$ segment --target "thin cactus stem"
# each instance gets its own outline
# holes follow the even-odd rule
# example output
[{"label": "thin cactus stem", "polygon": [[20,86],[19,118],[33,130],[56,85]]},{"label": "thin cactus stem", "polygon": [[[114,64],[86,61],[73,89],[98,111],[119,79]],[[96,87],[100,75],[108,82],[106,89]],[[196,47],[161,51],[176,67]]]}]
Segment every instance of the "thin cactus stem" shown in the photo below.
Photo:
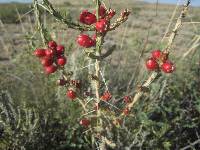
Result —
[{"label": "thin cactus stem", "polygon": [[[96,59],[95,70],[95,75],[97,79],[95,82],[95,94],[96,92],[97,105],[99,105],[100,101],[100,92],[99,94],[100,86],[100,63],[101,63],[100,61]],[[99,34],[97,34],[96,50],[96,54],[97,56],[101,56],[101,48],[103,40],[103,36]],[[97,122],[97,126],[101,128],[103,128],[103,122],[101,116],[101,110],[99,109],[97,109],[97,118],[98,116]],[[99,11],[101,3],[100,0],[96,0],[95,3],[96,1],[96,15],[98,21],[99,19]],[[104,139],[101,134],[102,134],[101,132],[99,133],[101,137],[100,148],[100,150],[104,150],[105,148],[105,144]]]},{"label": "thin cactus stem", "polygon": [[[175,40],[177,33],[181,27],[183,22],[183,20],[185,17],[188,11],[188,9],[190,4],[190,0],[187,0],[187,1],[183,8],[179,17],[171,34],[169,38],[168,43],[164,51],[163,52],[167,54],[169,54],[171,52],[171,48]],[[149,87],[155,80],[156,79],[158,78],[159,72],[153,72],[144,83],[139,90],[132,99],[132,102],[131,103],[127,105],[128,110],[129,109],[133,108],[133,107],[137,101],[139,101],[141,97],[142,97],[145,92],[146,91],[142,89],[150,88]],[[122,116],[123,116],[123,114],[119,115]]]},{"label": "thin cactus stem", "polygon": [[33,1],[34,5],[34,10],[36,18],[37,26],[37,27],[40,32],[42,40],[44,46],[46,46],[48,41],[45,35],[45,33],[43,25],[41,22],[41,16],[40,11],[38,5],[38,1],[36,0]]},{"label": "thin cactus stem", "polygon": [[70,20],[65,19],[58,11],[54,9],[53,5],[47,0],[43,0],[43,2],[42,0],[43,4],[38,4],[46,10],[52,15],[59,21],[66,25],[67,25],[68,28],[70,28],[82,31],[93,31],[95,30],[94,26],[82,25],[81,25],[78,23],[73,22]]}]

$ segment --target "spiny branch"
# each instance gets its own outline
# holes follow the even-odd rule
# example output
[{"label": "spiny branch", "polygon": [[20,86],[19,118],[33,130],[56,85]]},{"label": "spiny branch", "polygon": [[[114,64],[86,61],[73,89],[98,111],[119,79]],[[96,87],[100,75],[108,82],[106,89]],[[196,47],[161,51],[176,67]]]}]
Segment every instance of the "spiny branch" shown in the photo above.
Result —
[{"label": "spiny branch", "polygon": [[127,21],[128,17],[129,16],[131,12],[127,9],[125,9],[121,14],[119,18],[113,23],[111,24],[108,30],[110,31],[114,30],[122,24]]},{"label": "spiny branch", "polygon": [[171,48],[175,39],[177,35],[177,33],[181,27],[183,22],[183,20],[185,17],[188,11],[188,8],[190,4],[190,0],[188,0],[186,4],[185,4],[181,13],[178,19],[172,32],[169,38],[167,46],[163,52],[165,53],[169,53],[171,50]]},{"label": "spiny branch", "polygon": [[82,31],[95,31],[95,30],[94,26],[82,25],[81,25],[78,23],[76,23],[68,19],[66,19],[62,16],[60,12],[55,9],[51,3],[47,0],[43,0],[43,3],[39,5],[42,7],[46,10],[52,15],[59,21],[67,25],[68,28],[70,28]]},{"label": "spiny branch", "polygon": [[34,2],[34,10],[36,18],[37,25],[38,29],[40,32],[43,44],[44,44],[45,47],[48,41],[45,35],[45,31],[42,23],[41,22],[41,18],[40,11],[38,5],[38,1],[36,0],[32,1]]},{"label": "spiny branch", "polygon": [[[176,37],[178,31],[182,25],[183,20],[185,17],[187,13],[189,5],[190,5],[190,0],[188,0],[186,4],[184,5],[183,10],[182,10],[180,15],[176,23],[172,33],[171,34],[169,39],[168,42],[167,46],[163,52],[169,54],[171,50],[171,48],[173,44]],[[150,84],[152,83],[158,78],[159,72],[153,72],[143,84],[141,87],[132,99],[132,102],[126,106],[130,110],[134,105],[142,96],[145,92],[147,90],[143,90],[149,88]],[[121,116],[123,115],[122,113]]]}]

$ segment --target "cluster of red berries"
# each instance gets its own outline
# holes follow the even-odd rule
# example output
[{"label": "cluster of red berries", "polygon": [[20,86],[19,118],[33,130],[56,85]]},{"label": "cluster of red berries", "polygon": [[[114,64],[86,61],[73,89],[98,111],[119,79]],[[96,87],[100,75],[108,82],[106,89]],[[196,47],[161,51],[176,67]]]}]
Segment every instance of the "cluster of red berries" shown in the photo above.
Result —
[{"label": "cluster of red berries", "polygon": [[[127,104],[131,102],[131,97],[129,96],[125,96],[123,99],[124,103]],[[127,116],[128,114],[129,116],[130,111],[128,107],[127,106],[124,110],[123,108],[123,114]]]},{"label": "cluster of red berries", "polygon": [[147,69],[151,71],[155,71],[160,69],[165,73],[172,73],[175,69],[175,67],[173,63],[169,60],[168,59],[168,54],[166,54],[159,50],[155,50],[151,52],[152,56],[146,61],[146,65]]},{"label": "cluster of red berries", "polygon": [[[108,9],[102,5],[99,7],[99,11],[97,14],[96,11],[92,12],[92,13],[87,10],[82,11],[80,15],[79,21],[84,24],[87,25],[91,25],[92,29],[96,30],[95,31],[95,34],[91,37],[87,34],[81,33],[77,38],[77,43],[81,46],[85,48],[89,48],[95,46],[97,41],[96,39],[100,37],[104,37],[109,30],[113,30],[114,29],[122,22],[127,19],[127,18],[130,13],[127,9],[121,15],[121,19],[118,19],[117,22],[115,26],[111,25],[110,24],[111,19],[115,16],[116,12],[112,9]],[[51,74],[55,72],[59,69],[63,69],[66,63],[67,63],[67,59],[64,55],[65,48],[63,45],[59,45],[54,41],[50,41],[48,44],[48,48],[44,49],[39,48],[34,51],[34,55],[39,58],[40,58],[41,64],[43,65],[45,73],[47,74]],[[80,96],[81,85],[79,80],[72,80],[64,75],[64,73],[63,72],[63,77],[57,81],[57,84],[61,86],[65,86],[67,89],[66,95],[69,99],[73,101],[74,100]],[[107,102],[111,100],[112,96],[110,92],[109,91],[105,91],[102,95],[100,99]],[[93,119],[82,118],[79,123],[84,127],[88,127]],[[124,102],[129,104],[131,100],[129,96],[125,96],[124,98]],[[128,115],[130,109],[126,108],[122,111],[126,115]],[[95,111],[99,109],[99,103],[95,103],[94,107]],[[84,93],[85,97],[90,96],[91,96],[91,92],[86,92]],[[123,122],[119,119],[117,119],[115,124],[120,124]],[[95,15],[98,14],[98,17]]]},{"label": "cluster of red berries", "polygon": [[[110,92],[109,91],[105,91],[101,97],[101,100],[108,102],[110,99],[111,101],[112,96]],[[124,103],[127,104],[131,102],[131,97],[129,96],[125,96],[123,99]],[[129,109],[127,108],[126,107],[123,111],[124,116],[125,115],[128,115],[129,113]]]},{"label": "cluster of red berries", "polygon": [[[82,11],[80,15],[79,21],[84,24],[89,25],[94,25],[98,33],[102,33],[102,34],[106,33],[109,27],[110,22],[110,18],[111,20],[115,14],[115,10],[109,9],[111,10],[106,10],[106,8],[105,7],[101,5],[99,9],[99,20],[97,20],[96,13],[96,11],[95,11],[92,13],[87,10]],[[85,34],[80,34],[77,39],[77,43],[81,46],[87,48],[91,47],[96,45],[96,34],[94,34],[91,38],[89,35]]]},{"label": "cluster of red berries", "polygon": [[64,78],[60,79],[57,81],[57,85],[62,86],[67,86],[68,87],[69,86],[74,88],[71,88],[67,91],[66,96],[71,100],[73,100],[77,98],[77,95],[74,89],[80,89],[81,88],[81,84],[80,80],[65,80]]},{"label": "cluster of red berries", "polygon": [[46,74],[51,74],[55,72],[59,67],[63,67],[66,64],[67,60],[64,54],[65,49],[63,45],[56,45],[58,44],[54,41],[50,41],[48,44],[48,48],[46,49],[41,49],[39,48],[34,51],[34,54],[35,56],[40,58],[41,62],[41,63],[44,67],[44,70]]},{"label": "cluster of red berries", "polygon": [[111,100],[112,96],[110,92],[109,91],[105,91],[101,97],[101,100],[106,101],[107,101]]},{"label": "cluster of red berries", "polygon": [[[75,89],[79,89],[81,88],[81,84],[80,80],[65,80],[63,77],[61,80],[60,78],[57,82],[58,85],[63,86],[68,85],[66,86],[70,86],[72,87],[73,85],[73,88],[69,88],[66,93],[66,96],[71,100],[75,100],[77,97],[77,93]],[[90,120],[89,120],[85,118],[84,118],[80,120],[79,124],[84,127],[88,127],[90,124]]]},{"label": "cluster of red berries", "polygon": [[[67,97],[71,100],[73,100],[77,98],[77,95],[74,89],[73,90],[72,88],[68,90],[66,94]],[[57,84],[61,86],[66,86],[64,85],[68,84],[70,85],[71,84],[67,81],[63,79],[59,79],[57,82]],[[76,88],[80,88],[80,84],[77,80],[77,83],[75,80],[71,80],[71,82],[76,82],[74,83],[70,83],[73,84]]]},{"label": "cluster of red berries", "polygon": [[[105,91],[101,97],[101,100],[105,101],[109,101],[112,97],[111,93],[109,91]],[[91,121],[89,119],[85,118],[84,118],[80,120],[79,124],[84,127],[88,127],[91,123]],[[129,96],[125,96],[123,99],[124,103],[128,104],[129,103],[131,102],[131,97]],[[122,110],[122,111],[125,116],[129,115],[130,111],[128,107],[126,107],[126,108]],[[74,98],[75,94],[73,90],[69,90],[67,94],[68,94],[69,97]],[[122,124],[122,120],[121,119],[117,119],[112,122],[116,125],[120,125]],[[95,103],[94,110],[98,110],[99,108],[99,104],[97,103]]]},{"label": "cluster of red berries", "polygon": [[125,96],[123,99],[124,103],[126,103],[126,104],[131,102],[131,97],[129,96]]}]

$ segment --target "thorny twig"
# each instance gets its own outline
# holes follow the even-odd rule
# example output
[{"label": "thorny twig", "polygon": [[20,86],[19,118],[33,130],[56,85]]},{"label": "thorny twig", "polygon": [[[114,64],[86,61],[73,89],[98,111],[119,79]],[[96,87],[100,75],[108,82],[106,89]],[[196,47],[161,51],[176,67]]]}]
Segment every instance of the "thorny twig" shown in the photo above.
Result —
[{"label": "thorny twig", "polygon": [[[100,86],[100,63],[101,63],[100,61],[96,59],[95,70],[95,75],[97,78],[98,79],[94,81],[95,83],[94,89],[95,89],[97,105],[99,105],[100,101],[100,92],[99,94]],[[97,33],[95,34],[97,35],[96,42],[96,50],[95,48],[96,54],[97,56],[101,56],[101,48],[104,38],[104,36]],[[103,128],[103,121],[101,117],[101,110],[99,109],[97,109],[97,126],[100,126],[98,127]],[[105,141],[102,135],[101,131],[100,130],[100,135],[101,141],[99,145],[99,149],[101,150],[104,150],[105,148]],[[98,21],[99,19],[99,11],[101,3],[100,0],[95,0],[96,6],[96,15]]]},{"label": "thorny twig", "polygon": [[[183,20],[185,17],[187,13],[189,5],[190,5],[190,0],[188,0],[186,4],[184,5],[183,10],[182,10],[180,15],[176,23],[172,33],[171,34],[169,38],[167,46],[163,52],[167,54],[169,54],[174,41],[178,31],[182,25],[183,21]],[[132,99],[132,102],[126,106],[130,110],[134,105],[142,96],[145,93],[145,89],[149,88],[149,87],[151,84],[156,79],[160,73],[158,72],[153,72],[143,84],[141,87]],[[123,115],[122,113],[121,115]]]},{"label": "thorny twig", "polygon": [[188,8],[190,4],[190,0],[188,0],[186,4],[185,4],[183,9],[178,19],[172,32],[169,38],[167,46],[164,51],[164,53],[169,53],[173,44],[174,41],[176,37],[177,33],[182,25],[183,21],[183,20],[185,17],[188,11]]},{"label": "thorny twig", "polygon": [[[82,25],[78,23],[72,21],[72,20],[64,18],[61,14],[62,13],[58,12],[48,0],[43,0],[43,2],[42,4],[37,2],[38,4],[39,5],[46,10],[52,15],[59,21],[65,24],[69,28],[76,29],[74,30],[87,31],[95,31],[95,29],[94,25]],[[109,26],[108,31],[110,31],[114,30],[122,24],[127,21],[129,14],[130,16],[130,11],[127,9],[125,9],[121,14],[119,18],[113,23]],[[100,60],[104,59],[109,56],[111,55],[114,50],[113,46],[111,49],[104,54],[97,55],[90,53],[85,52],[89,57],[93,59]],[[103,45],[104,37],[106,35],[100,36],[102,37],[97,38],[97,44],[99,41],[99,45],[101,46],[96,46],[96,51],[100,51],[101,49],[102,43]],[[97,19],[98,21],[98,14],[100,12],[96,12]],[[99,4],[98,6],[100,6]],[[96,8],[97,10],[97,7]]]},{"label": "thorny twig", "polygon": [[110,25],[109,30],[109,31],[114,30],[122,24],[127,21],[129,14],[130,16],[130,11],[127,9],[125,9],[121,14],[121,15],[114,23]]},{"label": "thorny twig", "polygon": [[52,15],[59,21],[67,25],[68,28],[70,28],[82,31],[95,31],[95,30],[94,26],[82,25],[79,24],[71,21],[72,20],[65,19],[61,14],[61,13],[54,9],[53,5],[47,0],[43,0],[43,3],[39,5],[42,7],[46,10]]},{"label": "thorny twig", "polygon": [[43,33],[45,32],[44,29],[44,28],[41,22],[41,18],[40,11],[38,5],[38,1],[36,0],[32,1],[34,2],[34,10],[36,18],[37,25],[38,29],[40,32],[43,44],[44,44],[45,47],[48,41],[46,38],[45,34]]}]

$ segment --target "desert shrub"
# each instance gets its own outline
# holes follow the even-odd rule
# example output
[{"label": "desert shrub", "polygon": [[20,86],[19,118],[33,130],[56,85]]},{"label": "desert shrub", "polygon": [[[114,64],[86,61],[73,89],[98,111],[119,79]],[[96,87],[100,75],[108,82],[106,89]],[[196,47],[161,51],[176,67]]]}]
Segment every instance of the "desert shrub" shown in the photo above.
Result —
[{"label": "desert shrub", "polygon": [[[0,149],[26,149],[30,150],[37,149],[80,149],[84,150],[94,149],[98,147],[95,143],[102,142],[97,138],[93,140],[93,133],[89,132],[78,123],[83,113],[77,101],[71,102],[66,96],[66,89],[56,86],[56,80],[62,75],[62,71],[50,76],[45,76],[42,69],[41,65],[33,55],[33,51],[38,47],[43,45],[37,33],[32,39],[27,39],[30,44],[28,49],[13,56],[11,63],[0,68],[0,107],[1,113],[0,136]],[[108,149],[124,149],[128,150],[135,149],[150,149],[161,150],[180,149],[189,145],[189,148],[199,149],[199,144],[193,142],[198,141],[200,125],[199,120],[200,110],[199,75],[198,52],[193,57],[186,61],[180,60],[176,62],[177,71],[171,75],[166,75],[162,74],[151,86],[151,90],[147,89],[145,93],[131,111],[130,115],[121,119],[122,125],[113,125],[112,120],[105,119],[105,129],[103,133],[107,138],[115,143],[117,147]],[[127,85],[134,71],[139,71],[135,73],[129,89],[134,95],[137,91],[138,80],[144,82],[149,73],[144,71],[143,63],[144,58],[139,59],[140,53],[135,51],[137,49],[142,49],[143,40],[135,33],[130,39],[126,39],[126,45],[121,50],[120,43],[116,43],[116,52],[102,63],[102,71],[112,93],[113,99],[113,104],[122,110],[124,106],[122,95],[127,94]],[[69,55],[66,70],[72,70],[81,69],[88,64],[88,58],[81,57],[85,54],[82,51],[74,52],[75,47],[72,34],[72,37],[65,44],[67,54]],[[88,70],[82,70],[74,73],[73,78],[81,80],[83,84],[81,88],[88,91],[90,84],[87,77],[88,75]],[[116,110],[109,104],[106,109],[102,109],[106,116],[112,116]],[[150,44],[148,49],[152,49],[156,47],[162,48],[166,45]],[[106,48],[109,48],[112,40],[106,44]],[[145,55],[150,52],[144,51]],[[106,105],[101,103],[103,107]],[[100,90],[103,92],[104,88]]]}]

